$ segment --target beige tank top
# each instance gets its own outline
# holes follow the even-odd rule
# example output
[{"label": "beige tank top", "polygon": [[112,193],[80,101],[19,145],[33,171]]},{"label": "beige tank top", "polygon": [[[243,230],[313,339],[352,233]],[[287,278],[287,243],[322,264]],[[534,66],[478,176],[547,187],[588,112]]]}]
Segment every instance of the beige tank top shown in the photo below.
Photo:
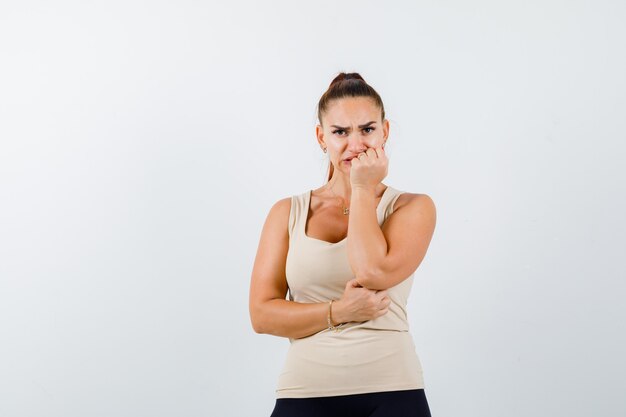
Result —
[{"label": "beige tank top", "polygon": [[[422,367],[414,346],[407,319],[406,305],[413,280],[413,274],[397,285],[387,290],[391,301],[388,312],[383,316],[364,322],[352,322],[343,324],[338,332],[325,329],[307,337],[297,339],[289,338],[290,344],[276,388],[276,398],[298,398],[342,395],[375,392],[424,388]],[[289,300],[306,303],[323,302],[340,298],[347,282],[355,277],[350,267],[346,250],[347,239],[334,243],[306,236],[304,231],[310,203],[311,190],[291,197],[291,211],[289,217],[289,247],[286,263],[286,275],[289,288]],[[388,185],[376,208],[379,226],[392,213],[394,203],[402,192]]]}]

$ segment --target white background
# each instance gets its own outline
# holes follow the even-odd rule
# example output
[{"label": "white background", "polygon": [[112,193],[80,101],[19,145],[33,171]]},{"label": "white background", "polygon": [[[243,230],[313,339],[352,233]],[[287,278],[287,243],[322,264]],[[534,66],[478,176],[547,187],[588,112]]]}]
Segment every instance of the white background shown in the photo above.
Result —
[{"label": "white background", "polygon": [[405,191],[430,194],[438,208],[438,223],[428,254],[416,273],[409,304],[411,330],[423,366],[427,397],[434,417],[625,416],[625,248],[626,4],[622,1],[459,1],[383,2],[362,0],[301,2],[102,1],[0,2],[0,417],[270,416],[275,386],[289,340],[253,332],[248,313],[249,281],[260,232],[268,210],[276,200],[323,185],[327,164],[314,136],[317,101],[340,71],[359,72],[382,96],[391,128],[387,150],[391,164],[385,183]]}]

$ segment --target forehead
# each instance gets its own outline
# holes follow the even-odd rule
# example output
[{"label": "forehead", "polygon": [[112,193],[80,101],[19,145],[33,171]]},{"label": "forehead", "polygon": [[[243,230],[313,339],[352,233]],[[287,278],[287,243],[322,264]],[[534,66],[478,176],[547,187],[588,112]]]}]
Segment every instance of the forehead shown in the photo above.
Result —
[{"label": "forehead", "polygon": [[378,121],[381,116],[380,108],[375,104],[374,100],[368,97],[347,97],[334,100],[329,104],[325,117],[325,121],[330,125],[335,124],[345,126],[352,124],[366,123],[372,120]]}]

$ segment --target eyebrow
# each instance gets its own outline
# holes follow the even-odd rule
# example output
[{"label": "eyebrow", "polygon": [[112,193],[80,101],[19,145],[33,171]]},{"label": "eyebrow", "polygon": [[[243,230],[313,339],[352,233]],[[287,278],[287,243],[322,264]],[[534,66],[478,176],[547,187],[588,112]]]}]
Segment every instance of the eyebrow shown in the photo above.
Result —
[{"label": "eyebrow", "polygon": [[[357,126],[360,128],[368,127],[368,126],[377,122],[374,121],[370,121],[370,122]],[[345,130],[349,130],[351,128],[347,127],[344,127],[336,125],[331,125],[331,127],[337,128]]]}]

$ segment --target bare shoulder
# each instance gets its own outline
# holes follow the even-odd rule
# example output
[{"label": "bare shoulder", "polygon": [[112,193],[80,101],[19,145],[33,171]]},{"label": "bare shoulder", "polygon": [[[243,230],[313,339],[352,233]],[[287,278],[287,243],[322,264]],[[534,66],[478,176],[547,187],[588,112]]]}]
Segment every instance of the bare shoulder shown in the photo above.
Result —
[{"label": "bare shoulder", "polygon": [[288,224],[291,208],[291,197],[285,197],[275,202],[270,209],[266,219],[266,223],[267,229],[270,229],[272,233],[283,234],[288,234]]},{"label": "bare shoulder", "polygon": [[284,215],[285,213],[289,215],[291,207],[291,197],[286,197],[281,199],[280,199],[274,203],[270,210],[270,213],[278,213]]},{"label": "bare shoulder", "polygon": [[424,214],[430,214],[436,217],[436,207],[432,198],[427,194],[403,192],[397,199],[394,204],[393,210],[394,212],[405,206],[405,210],[412,210]]}]

